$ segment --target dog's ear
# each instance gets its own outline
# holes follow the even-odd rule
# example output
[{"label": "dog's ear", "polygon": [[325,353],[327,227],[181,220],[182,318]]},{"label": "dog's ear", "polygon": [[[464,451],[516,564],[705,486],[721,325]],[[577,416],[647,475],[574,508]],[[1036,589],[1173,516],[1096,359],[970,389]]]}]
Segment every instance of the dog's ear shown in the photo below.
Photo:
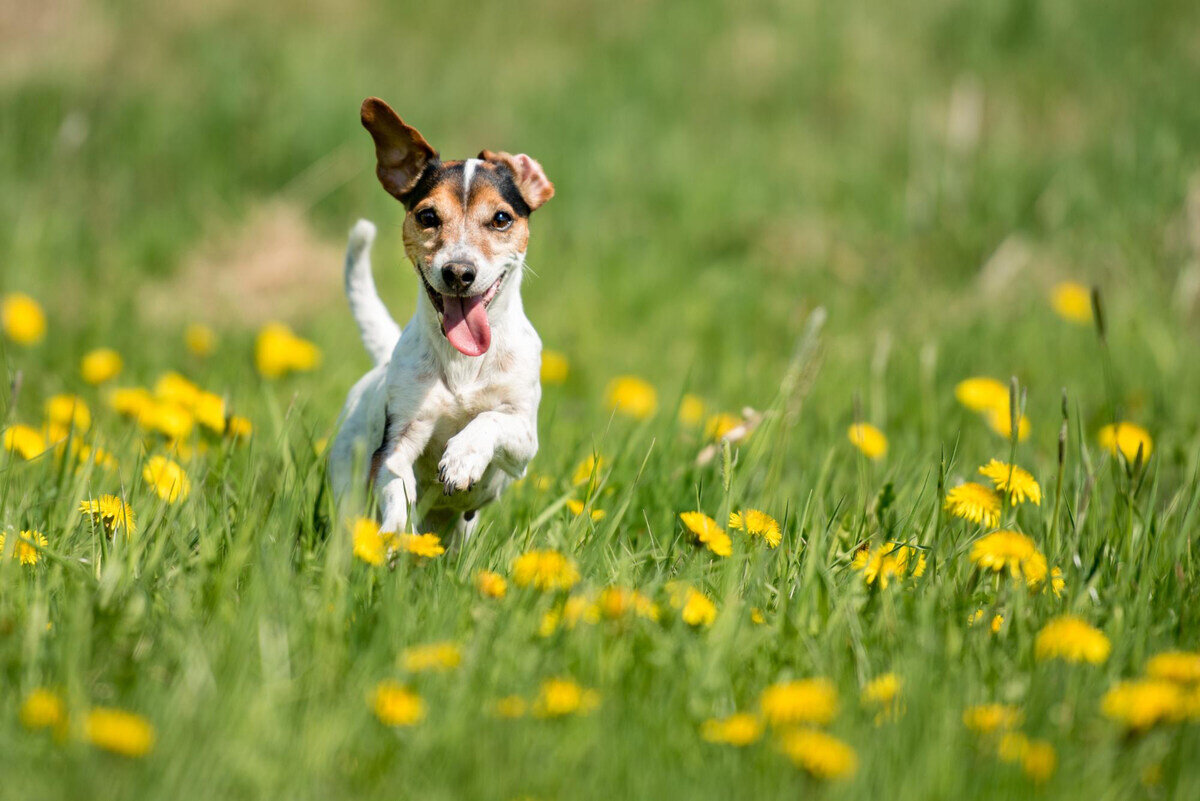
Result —
[{"label": "dog's ear", "polygon": [[526,154],[513,155],[505,152],[494,152],[484,149],[477,157],[486,161],[506,166],[511,172],[518,190],[532,212],[554,196],[555,190],[539,163]]},{"label": "dog's ear", "polygon": [[390,194],[403,201],[402,196],[414,188],[428,163],[438,158],[437,152],[417,130],[405,124],[387,103],[377,97],[368,97],[361,106],[361,122],[374,139],[377,161],[377,175],[381,184]]}]

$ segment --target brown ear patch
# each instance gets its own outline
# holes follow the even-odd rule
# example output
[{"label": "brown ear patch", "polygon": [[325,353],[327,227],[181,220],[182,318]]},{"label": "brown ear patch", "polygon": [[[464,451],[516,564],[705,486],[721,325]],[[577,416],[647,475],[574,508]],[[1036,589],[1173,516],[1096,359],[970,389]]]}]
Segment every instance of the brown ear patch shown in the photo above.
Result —
[{"label": "brown ear patch", "polygon": [[535,210],[554,196],[555,190],[539,163],[526,154],[513,155],[505,152],[494,152],[484,149],[477,158],[507,167],[512,174],[517,188],[531,210]]},{"label": "brown ear patch", "polygon": [[417,130],[405,124],[387,103],[377,97],[370,97],[363,101],[360,112],[362,124],[371,135],[375,143],[377,163],[376,173],[385,190],[400,200],[415,187],[427,165],[438,159],[438,153]]}]

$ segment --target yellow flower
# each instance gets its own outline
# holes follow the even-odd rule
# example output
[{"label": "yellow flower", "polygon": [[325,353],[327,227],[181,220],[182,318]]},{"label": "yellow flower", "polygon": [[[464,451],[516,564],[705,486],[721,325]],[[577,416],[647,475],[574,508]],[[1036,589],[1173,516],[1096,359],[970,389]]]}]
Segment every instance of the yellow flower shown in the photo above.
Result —
[{"label": "yellow flower", "polygon": [[777,521],[772,517],[761,511],[753,509],[748,509],[738,513],[730,513],[729,528],[736,530],[745,530],[749,535],[761,537],[770,548],[776,548],[781,542],[781,530]]},{"label": "yellow flower", "polygon": [[1036,783],[1044,782],[1053,775],[1057,762],[1056,752],[1051,744],[1043,740],[1032,740],[1019,732],[1008,732],[1001,738],[997,749],[1000,759],[1006,762],[1019,762],[1026,775]]},{"label": "yellow flower", "polygon": [[184,332],[184,341],[187,348],[193,355],[203,358],[212,354],[216,346],[216,334],[209,326],[201,324],[189,324]]},{"label": "yellow flower", "polygon": [[889,672],[881,675],[870,681],[862,691],[862,700],[866,703],[881,706],[887,706],[892,704],[898,699],[901,687],[900,678],[894,673]]},{"label": "yellow flower", "polygon": [[801,728],[788,731],[782,736],[781,745],[783,751],[795,765],[804,769],[817,778],[826,779],[840,779],[851,775],[857,770],[857,755],[851,747],[836,737],[814,729]]},{"label": "yellow flower", "polygon": [[1040,485],[1029,472],[1018,466],[1012,465],[992,459],[988,464],[979,468],[979,473],[992,480],[995,490],[1009,493],[1011,502],[1015,504],[1024,503],[1027,499],[1040,506],[1042,496]]},{"label": "yellow flower", "polygon": [[510,695],[495,700],[489,706],[489,713],[495,717],[510,719],[520,718],[526,714],[528,705],[524,698],[518,695]]},{"label": "yellow flower", "polygon": [[419,696],[398,683],[386,680],[378,683],[371,694],[370,705],[378,720],[386,726],[397,727],[406,727],[416,725],[424,719],[426,712],[425,702]]},{"label": "yellow flower", "polygon": [[543,350],[541,358],[541,381],[545,384],[561,384],[565,382],[569,373],[569,363],[567,357],[560,352],[552,350]]},{"label": "yellow flower", "polygon": [[1052,289],[1050,299],[1055,312],[1063,319],[1073,323],[1088,324],[1092,322],[1092,307],[1091,292],[1086,286],[1073,282],[1062,282],[1055,285]]},{"label": "yellow flower", "polygon": [[654,415],[657,407],[657,392],[650,383],[636,376],[624,375],[613,379],[609,384],[606,391],[606,401],[609,408],[637,419],[646,419]]},{"label": "yellow flower", "polygon": [[963,714],[963,722],[966,727],[978,733],[985,734],[1000,730],[1012,729],[1019,724],[1022,716],[1019,710],[1012,706],[994,703],[969,707]]},{"label": "yellow flower", "polygon": [[420,534],[402,533],[395,536],[394,545],[396,550],[403,551],[419,557],[432,558],[445,554],[445,547],[440,544],[440,537],[432,533]]},{"label": "yellow flower", "polygon": [[98,446],[79,445],[78,460],[81,465],[94,464],[99,467],[106,470],[113,470],[117,468],[118,464],[114,456],[108,451]]},{"label": "yellow flower", "polygon": [[1033,540],[1027,536],[1018,532],[1009,530],[999,530],[984,536],[975,542],[970,553],[970,560],[982,569],[998,572],[1007,570],[1012,577],[1023,577],[1031,587],[1035,587],[1045,580],[1047,573],[1047,565],[1045,557],[1037,548]]},{"label": "yellow flower", "polygon": [[774,683],[765,689],[760,698],[760,707],[766,720],[774,726],[790,724],[805,724],[826,725],[833,719],[838,707],[838,694],[832,682],[823,677]]},{"label": "yellow flower", "polygon": [[225,433],[227,423],[225,403],[223,398],[213,393],[202,391],[197,395],[193,406],[193,410],[196,420],[218,434]]},{"label": "yellow flower", "polygon": [[678,420],[685,425],[692,427],[699,426],[704,419],[706,408],[704,401],[699,397],[693,394],[685,394],[681,400],[678,411]]},{"label": "yellow flower", "polygon": [[[993,617],[990,626],[990,631],[994,634],[999,632],[1004,622],[1004,617],[998,614]],[[973,625],[983,618],[985,612],[979,608],[968,617],[968,624]]]},{"label": "yellow flower", "polygon": [[618,586],[609,586],[601,591],[596,605],[601,614],[607,619],[619,619],[631,613],[650,620],[659,620],[659,608],[649,597],[635,590]]},{"label": "yellow flower", "polygon": [[263,327],[257,336],[255,351],[256,366],[260,374],[268,378],[278,378],[292,371],[308,371],[314,369],[320,362],[320,350],[312,343],[297,336],[283,323],[272,323]]},{"label": "yellow flower", "polygon": [[383,535],[378,524],[371,519],[359,517],[352,522],[352,543],[354,556],[371,565],[376,566],[382,565],[394,546],[392,535]]},{"label": "yellow flower", "polygon": [[947,491],[945,506],[952,514],[988,528],[994,527],[999,521],[1001,506],[1000,496],[990,488],[974,482],[967,482]]},{"label": "yellow flower", "polygon": [[[35,530],[23,530],[14,543],[12,557],[19,560],[22,565],[30,566],[35,565],[40,559],[40,549],[48,548],[48,540],[43,534]],[[6,542],[6,535],[0,532],[0,553],[3,553]]]},{"label": "yellow flower", "polygon": [[1181,719],[1185,713],[1185,699],[1183,691],[1173,682],[1152,678],[1118,683],[1109,690],[1102,699],[1101,708],[1105,716],[1124,724],[1128,729],[1145,730],[1160,722],[1171,722]]},{"label": "yellow flower", "polygon": [[750,611],[750,617],[752,622],[760,625],[765,623],[765,618],[762,610],[757,607],[753,607]]},{"label": "yellow flower", "polygon": [[[574,516],[578,516],[583,513],[585,504],[582,500],[570,499],[566,501],[567,508]],[[592,509],[589,514],[592,521],[598,521],[604,518],[606,514],[605,510]]]},{"label": "yellow flower", "polygon": [[86,383],[96,385],[109,381],[119,375],[123,367],[123,360],[117,351],[109,348],[98,348],[90,351],[82,358],[80,366],[81,376]]},{"label": "yellow flower", "polygon": [[127,388],[118,388],[111,391],[108,396],[109,406],[121,414],[139,419],[155,404],[154,398],[149,391],[141,387],[131,387]]},{"label": "yellow flower", "polygon": [[136,531],[136,522],[134,512],[131,506],[120,498],[113,495],[101,495],[98,499],[81,501],[79,508],[82,515],[91,518],[94,524],[102,525],[109,536],[113,535],[118,528],[125,528],[127,536],[132,536]]},{"label": "yellow flower", "polygon": [[0,298],[0,327],[8,338],[17,344],[32,345],[42,341],[46,332],[46,320],[42,307],[32,298],[22,293],[11,293]]},{"label": "yellow flower", "polygon": [[887,454],[888,442],[886,437],[880,429],[868,423],[857,423],[850,426],[848,430],[848,437],[851,443],[861,451],[864,455],[873,460],[880,460]]},{"label": "yellow flower", "polygon": [[505,597],[507,590],[507,582],[500,574],[487,570],[481,570],[476,575],[476,585],[480,593],[487,597],[498,599]]},{"label": "yellow flower", "polygon": [[726,557],[732,553],[731,540],[726,532],[711,518],[699,511],[688,511],[680,514],[680,519],[688,530],[697,537],[698,541],[703,544],[716,555]]},{"label": "yellow flower", "polygon": [[405,670],[411,672],[444,671],[451,670],[458,667],[461,662],[461,651],[458,645],[452,642],[446,641],[411,647],[405,650],[400,659]]},{"label": "yellow flower", "polygon": [[532,586],[541,591],[568,590],[579,581],[579,573],[574,563],[560,552],[552,550],[534,550],[521,555],[513,563],[513,580],[520,587]]},{"label": "yellow flower", "polygon": [[757,741],[761,736],[763,727],[761,722],[756,716],[746,713],[737,713],[722,719],[714,718],[706,720],[701,727],[701,736],[707,742],[733,745],[740,747],[749,745]]},{"label": "yellow flower", "polygon": [[19,717],[21,724],[29,729],[57,728],[63,725],[67,720],[65,705],[60,697],[52,691],[42,688],[32,690],[25,698],[20,708]]},{"label": "yellow flower", "polygon": [[542,681],[538,695],[533,704],[533,712],[536,716],[545,718],[566,716],[572,714],[586,714],[594,710],[599,704],[599,694],[594,690],[583,687],[570,678],[552,678]]},{"label": "yellow flower", "polygon": [[1056,597],[1061,597],[1066,585],[1061,567],[1054,567],[1050,572],[1051,579],[1050,586],[1052,591]]},{"label": "yellow flower", "polygon": [[193,409],[202,391],[197,385],[178,373],[169,371],[160,376],[156,382],[152,392],[158,400],[174,403],[187,409]]},{"label": "yellow flower", "polygon": [[[988,424],[996,433],[1007,439],[1011,438],[1012,432],[1012,413],[1007,403],[1002,407],[996,407],[985,413]],[[1027,416],[1021,414],[1018,424],[1018,441],[1025,441],[1029,436],[1031,429],[1031,425]]]},{"label": "yellow flower", "polygon": [[1200,683],[1200,652],[1166,651],[1156,655],[1149,660],[1146,666],[1146,674],[1152,678],[1172,681],[1181,684]]},{"label": "yellow flower", "polygon": [[681,619],[689,625],[698,627],[702,626],[707,627],[712,625],[716,618],[717,608],[714,602],[705,594],[691,587],[687,587],[680,593],[673,594],[672,603],[681,609]]},{"label": "yellow flower", "polygon": [[155,740],[155,729],[147,719],[139,715],[118,709],[96,708],[88,712],[84,721],[85,737],[92,745],[126,757],[142,757],[152,750]]},{"label": "yellow flower", "polygon": [[1127,422],[1120,422],[1114,425],[1107,425],[1100,429],[1098,436],[1099,444],[1115,456],[1120,452],[1128,462],[1134,463],[1141,448],[1143,461],[1148,460],[1153,448],[1153,442],[1147,430],[1133,423]]},{"label": "yellow flower", "polygon": [[143,478],[151,487],[160,498],[170,503],[187,498],[190,492],[190,481],[183,468],[177,463],[163,456],[155,455],[149,459],[143,469]]},{"label": "yellow flower", "polygon": [[590,455],[579,463],[576,467],[572,475],[572,484],[577,486],[587,483],[592,480],[594,474],[598,482],[601,473],[606,465],[604,458],[591,453]]},{"label": "yellow flower", "polygon": [[3,446],[5,451],[15,452],[26,460],[30,460],[46,451],[47,443],[42,434],[32,427],[18,424],[5,429],[3,436]]},{"label": "yellow flower", "polygon": [[709,439],[720,440],[728,433],[743,423],[741,417],[727,413],[721,413],[709,417],[705,426],[705,437]]},{"label": "yellow flower", "polygon": [[1106,661],[1111,651],[1111,643],[1103,633],[1076,616],[1065,614],[1052,619],[1038,632],[1035,643],[1035,654],[1039,660],[1058,658],[1071,662],[1087,662],[1098,665]]},{"label": "yellow flower", "polygon": [[234,415],[228,418],[225,432],[231,439],[247,439],[253,434],[253,423],[247,418],[242,416]]},{"label": "yellow flower", "polygon": [[972,411],[983,412],[998,408],[1009,408],[1009,387],[997,380],[989,377],[973,377],[962,381],[956,385],[955,394],[961,404]]},{"label": "yellow flower", "polygon": [[137,423],[145,428],[162,434],[172,440],[181,440],[186,438],[191,432],[194,426],[195,419],[192,413],[185,407],[173,402],[157,402],[152,400],[140,410]]},{"label": "yellow flower", "polygon": [[910,560],[912,560],[911,576],[920,577],[924,573],[926,566],[926,555],[913,547],[888,541],[873,549],[868,545],[861,546],[856,552],[851,564],[853,570],[862,571],[864,579],[869,586],[878,580],[880,590],[887,590],[892,576],[901,579],[910,574]]},{"label": "yellow flower", "polygon": [[85,402],[77,396],[69,394],[61,394],[50,397],[46,402],[45,407],[48,422],[68,430],[72,428],[81,433],[89,430],[91,423],[91,417],[90,412]]}]

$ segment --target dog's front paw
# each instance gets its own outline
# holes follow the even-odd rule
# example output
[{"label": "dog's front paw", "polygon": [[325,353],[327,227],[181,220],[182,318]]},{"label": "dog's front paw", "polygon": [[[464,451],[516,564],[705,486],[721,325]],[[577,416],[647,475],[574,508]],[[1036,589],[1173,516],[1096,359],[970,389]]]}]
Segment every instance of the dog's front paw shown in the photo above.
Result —
[{"label": "dog's front paw", "polygon": [[482,447],[477,443],[455,437],[451,439],[439,464],[439,480],[443,485],[446,496],[470,490],[483,476],[492,458],[491,449]]}]

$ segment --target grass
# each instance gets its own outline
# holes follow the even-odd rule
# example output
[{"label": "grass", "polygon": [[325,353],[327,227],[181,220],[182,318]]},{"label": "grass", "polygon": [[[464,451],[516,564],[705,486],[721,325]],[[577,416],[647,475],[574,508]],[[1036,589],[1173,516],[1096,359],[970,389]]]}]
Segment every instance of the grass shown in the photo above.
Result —
[{"label": "grass", "polygon": [[[30,348],[0,338],[6,376],[0,419],[41,427],[45,399],[64,390],[82,395],[96,418],[84,440],[104,442],[121,468],[77,472],[54,457],[0,456],[0,531],[39,530],[49,539],[35,566],[0,559],[0,761],[5,797],[358,797],[489,798],[894,796],[996,798],[1030,794],[1034,783],[961,722],[967,706],[998,700],[1023,710],[1022,731],[1053,744],[1059,767],[1036,793],[1049,798],[1186,798],[1200,794],[1194,721],[1131,735],[1099,712],[1103,694],[1163,649],[1200,649],[1200,608],[1194,602],[1200,432],[1196,271],[1200,109],[1197,6],[1178,0],[1131,3],[701,3],[687,5],[519,3],[400,8],[365,3],[172,6],[131,1],[63,12],[52,37],[31,24],[0,74],[0,293],[28,292],[47,308],[49,336]],[[388,304],[404,318],[417,291],[401,259],[398,211],[371,176],[371,150],[355,114],[364,95],[382,95],[449,157],[497,147],[530,152],[545,165],[559,195],[535,216],[525,304],[546,345],[569,356],[569,379],[545,388],[534,476],[487,510],[469,546],[435,559],[376,569],[352,557],[347,528],[332,515],[317,443],[330,435],[343,394],[368,364],[336,288],[341,264],[296,267],[293,282],[314,297],[288,320],[325,353],[320,369],[270,382],[254,372],[255,311],[178,292],[178,309],[147,309],[146,287],[167,289],[193,257],[274,203],[299,212],[307,236],[336,248],[359,215],[381,224],[375,264]],[[165,447],[114,412],[77,371],[82,353],[103,344],[124,354],[123,387],[178,369],[255,424],[248,443],[218,440],[185,464],[193,490],[181,503],[165,503],[142,481],[142,462]],[[702,742],[703,720],[756,707],[761,690],[779,679],[827,676],[842,701],[829,731],[857,750],[857,774],[829,784],[806,776],[766,739],[744,750]],[[1004,523],[1026,532],[1067,580],[1062,598],[980,574],[967,555],[983,530],[942,512],[940,493],[1010,453],[1042,483],[1044,503],[1005,510]],[[510,576],[513,559],[529,548],[559,548],[578,564],[582,590],[623,583],[656,599],[661,620],[583,625],[541,637],[542,618],[564,598],[511,586],[504,600],[481,598],[473,579],[485,567]],[[1015,447],[954,401],[954,384],[972,374],[1019,379],[1033,433]],[[728,560],[695,549],[677,514],[697,508],[719,520],[742,506],[764,509],[782,522],[783,545],[770,551],[736,533]],[[601,696],[591,715],[500,720],[484,712],[501,695],[533,696],[550,676],[570,676]],[[758,408],[766,420],[746,441],[698,467],[704,433],[675,419],[684,392],[703,396],[711,412]],[[80,718],[93,705],[129,709],[152,721],[158,741],[146,757],[127,760],[87,745]],[[1113,653],[1099,666],[1035,659],[1036,632],[1064,611],[1082,616],[1110,638]],[[928,571],[882,590],[850,567],[856,546],[892,539],[926,548]],[[1108,335],[1059,319],[1046,300],[1051,284],[1067,279],[1101,287]],[[428,715],[414,728],[382,727],[365,699],[381,679],[405,681],[426,700]],[[122,492],[138,513],[138,536],[110,542],[77,514],[80,499]],[[18,723],[21,699],[43,685],[65,697],[74,727],[61,739]],[[1135,471],[1097,446],[1097,430],[1117,418],[1144,424],[1156,448]],[[652,380],[659,411],[646,421],[611,413],[603,398],[610,378],[629,372]],[[462,645],[462,664],[450,673],[409,675],[397,664],[405,647],[445,639]],[[563,509],[576,464],[594,452],[606,459],[590,503],[607,514],[594,524]],[[903,714],[880,726],[858,695],[869,679],[891,670],[903,678]],[[702,587],[720,610],[711,627],[691,628],[668,603],[671,580]],[[862,418],[889,435],[887,458],[870,462],[847,442],[846,427]],[[197,319],[217,328],[221,344],[207,360],[187,353],[181,331]],[[966,621],[977,608],[1006,618],[998,634]],[[1059,495],[1058,438],[1065,391],[1068,434]]]}]

